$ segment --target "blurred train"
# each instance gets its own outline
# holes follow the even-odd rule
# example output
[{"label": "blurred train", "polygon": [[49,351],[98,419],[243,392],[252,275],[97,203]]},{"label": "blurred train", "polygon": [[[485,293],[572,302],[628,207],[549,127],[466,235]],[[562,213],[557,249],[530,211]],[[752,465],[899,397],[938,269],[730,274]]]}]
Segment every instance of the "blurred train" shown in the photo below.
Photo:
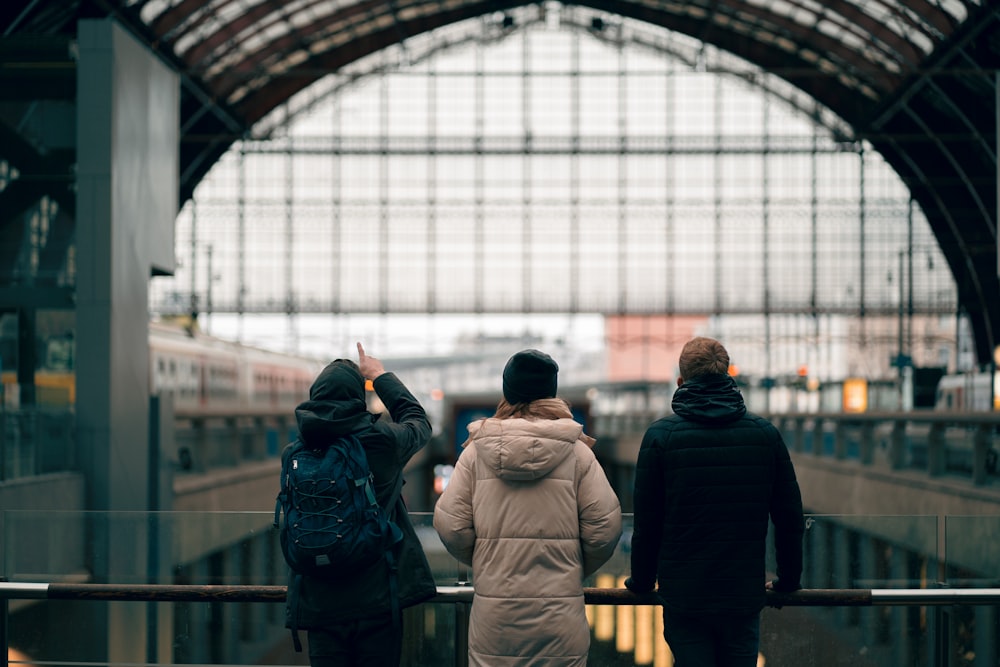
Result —
[{"label": "blurred train", "polygon": [[172,394],[175,410],[208,410],[219,413],[252,412],[275,410],[289,410],[308,397],[309,389],[324,363],[317,360],[254,348],[196,333],[188,333],[185,329],[154,322],[150,325],[150,392],[154,395]]},{"label": "blurred train", "polygon": [[1000,370],[992,373],[987,372],[947,375],[941,378],[938,385],[936,395],[935,408],[940,410],[959,411],[1000,411]]},{"label": "blurred train", "polygon": [[[150,395],[173,395],[175,409],[182,412],[195,410],[218,413],[261,412],[291,409],[307,397],[310,386],[325,363],[317,360],[260,349],[222,340],[177,326],[152,321],[149,325],[150,366]],[[36,404],[49,407],[72,407],[76,401],[76,380],[72,364],[73,351],[63,352],[64,340],[50,342],[46,351],[46,362],[35,374]],[[10,403],[17,394],[17,371],[7,370],[2,375],[4,392]],[[52,356],[69,358],[69,363],[51,363]]]}]

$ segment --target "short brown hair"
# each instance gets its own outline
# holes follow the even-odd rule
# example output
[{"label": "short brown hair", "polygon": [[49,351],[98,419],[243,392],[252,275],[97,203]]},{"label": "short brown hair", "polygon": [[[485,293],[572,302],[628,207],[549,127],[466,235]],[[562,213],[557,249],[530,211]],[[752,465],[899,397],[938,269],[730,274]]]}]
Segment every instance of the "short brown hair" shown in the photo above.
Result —
[{"label": "short brown hair", "polygon": [[727,374],[730,363],[729,355],[723,345],[716,340],[705,337],[696,337],[686,343],[683,348],[679,358],[679,367],[680,377],[687,380],[706,374]]}]

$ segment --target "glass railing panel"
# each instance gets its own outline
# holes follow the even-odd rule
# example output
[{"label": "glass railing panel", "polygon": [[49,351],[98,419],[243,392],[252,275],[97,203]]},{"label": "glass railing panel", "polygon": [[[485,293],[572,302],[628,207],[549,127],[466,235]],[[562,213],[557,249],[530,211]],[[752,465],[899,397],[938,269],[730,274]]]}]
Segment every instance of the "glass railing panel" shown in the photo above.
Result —
[{"label": "glass railing panel", "polygon": [[[10,510],[3,513],[3,575],[11,581],[73,581],[93,583],[142,584],[275,584],[284,567],[273,523],[273,514],[268,512],[71,512],[26,510]],[[213,559],[222,559],[228,567],[214,566]],[[246,561],[254,563],[249,567],[238,565]]]},{"label": "glass railing panel", "polygon": [[945,584],[950,587],[963,588],[991,588],[1000,587],[1000,514],[989,516],[946,516],[944,520],[945,570]]},{"label": "glass railing panel", "polygon": [[[271,512],[110,512],[65,512],[7,511],[2,513],[2,574],[8,581],[24,583],[89,584],[143,584],[281,586],[287,584],[287,569],[282,558]],[[224,664],[308,664],[305,654],[295,654],[289,631],[285,629],[283,602],[121,602],[37,599],[10,601],[7,634],[10,646],[37,664],[45,662]],[[407,664],[420,665],[453,664],[456,609],[455,605],[423,605],[405,611]],[[430,560],[435,564],[435,577],[441,585],[455,585],[458,564],[445,555],[428,516],[414,518]]]},{"label": "glass railing panel", "polygon": [[[285,579],[271,513],[148,512],[95,512],[7,511],[3,513],[3,575],[8,581],[65,584],[195,584],[282,585]],[[283,605],[276,603],[182,602],[178,603],[47,600],[11,600],[8,627],[9,644],[38,664],[42,662],[148,663],[195,662],[252,664],[267,655],[288,635],[283,629]]]},{"label": "glass railing panel", "polygon": [[[25,582],[282,586],[286,572],[270,513],[14,512],[2,512],[2,574],[10,580]],[[34,599],[8,601],[7,635],[10,645],[34,664],[307,664],[306,654],[296,654],[284,622],[284,603],[211,601],[153,602]],[[832,665],[931,665],[942,650],[956,657],[952,664],[980,664],[963,660],[995,654],[998,635],[996,609],[922,606],[790,607],[763,610],[761,621],[761,652],[767,664],[812,667]],[[804,586],[808,588],[933,588],[938,572],[938,517],[810,516],[806,533]],[[591,630],[590,666],[669,665],[669,651],[662,637],[662,618],[659,606],[589,606]],[[452,604],[425,604],[405,611],[404,665],[462,665],[463,656],[454,653],[461,644],[466,609]],[[948,519],[949,571],[959,566],[953,585],[969,572],[976,552],[968,536],[979,536],[984,544],[996,544],[996,516]],[[472,576],[445,552],[433,530],[431,513],[412,515],[439,586],[451,586]],[[584,585],[617,588],[629,571],[630,515],[625,516],[625,535],[612,559]],[[1000,560],[981,547],[982,559]],[[989,583],[989,569],[980,583]]]},{"label": "glass railing panel", "polygon": [[800,607],[766,608],[761,612],[761,641],[760,652],[768,665],[813,665],[855,667],[929,665],[929,645],[932,638],[933,621],[931,608],[914,606],[880,606],[876,607]]},{"label": "glass railing panel", "polygon": [[[809,588],[922,588],[934,585],[937,569],[938,538],[937,517],[917,516],[822,516],[807,517],[803,586]],[[927,636],[926,609],[918,607],[833,607],[829,608],[787,607],[780,609],[765,609],[761,618],[761,654],[771,664],[820,665],[842,664],[847,665],[866,664],[863,656],[870,655],[872,660],[890,659],[892,664],[917,664],[926,654]],[[657,657],[670,653],[663,639],[662,613],[659,607],[590,605],[588,611],[591,633],[590,665],[667,664]],[[630,570],[629,549],[633,516],[625,514],[623,538],[613,557],[584,585],[602,588],[620,588]],[[773,548],[768,555],[770,577],[775,571]],[[444,549],[431,538],[429,554]],[[452,560],[447,567],[459,567]]]},{"label": "glass railing panel", "polygon": [[[937,577],[938,547],[937,516],[855,516],[809,515],[806,521],[802,586],[811,589],[892,589],[933,587]],[[761,615],[761,651],[770,664],[851,665],[926,665],[929,630],[927,608],[911,606],[857,607],[839,606],[766,608]],[[768,551],[768,571],[773,572],[775,567],[773,550]]]},{"label": "glass railing panel", "polygon": [[[819,515],[808,515],[804,543],[803,586],[807,588],[925,588],[936,583],[938,560],[938,520],[935,516]],[[773,567],[773,554],[769,554],[769,562]]]},{"label": "glass railing panel", "polygon": [[429,512],[411,512],[410,517],[429,563],[437,586],[453,586],[471,583],[472,576],[471,568],[459,562],[447,552],[433,527],[433,514]]},{"label": "glass railing panel", "polygon": [[[953,588],[1000,588],[1000,515],[986,516],[946,516],[944,520],[944,585]],[[940,617],[950,639],[950,655],[957,665],[1000,664],[1000,606],[955,605],[941,610]]]},{"label": "glass railing panel", "polygon": [[[835,589],[924,588],[935,582],[938,547],[937,517],[915,516],[817,516],[807,517],[804,547],[804,567],[802,583],[805,588]],[[897,665],[924,664],[928,634],[925,609],[914,607],[790,607],[779,610],[767,609],[762,615],[762,637],[781,637],[769,644],[762,640],[762,652],[778,664],[890,664]]]}]

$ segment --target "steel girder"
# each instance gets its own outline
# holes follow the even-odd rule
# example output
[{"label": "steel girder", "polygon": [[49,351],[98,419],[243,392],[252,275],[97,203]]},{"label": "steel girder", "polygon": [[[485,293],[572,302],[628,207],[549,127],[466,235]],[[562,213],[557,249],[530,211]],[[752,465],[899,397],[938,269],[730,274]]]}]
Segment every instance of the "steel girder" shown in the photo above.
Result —
[{"label": "steel girder", "polygon": [[[924,0],[784,0],[774,3],[739,0],[595,1],[566,4],[647,22],[700,40],[735,54],[795,85],[844,120],[853,129],[853,140],[867,139],[897,171],[925,213],[956,278],[960,302],[973,323],[978,361],[987,364],[1000,340],[1000,286],[997,275],[997,131],[996,74],[1000,60],[1000,1],[941,3]],[[179,73],[182,83],[181,202],[185,201],[215,162],[259,120],[320,78],[375,52],[448,24],[536,3],[495,1],[341,0],[5,0],[0,15],[0,105],[73,94],[72,41],[79,18],[113,16]],[[65,166],[25,149],[24,142],[1,142],[0,159],[23,171],[22,160],[63,173]],[[0,225],[7,225],[24,197],[44,194],[66,201],[55,178],[51,189],[19,186],[6,196],[18,205],[0,209]],[[28,67],[40,75],[25,77]]]}]

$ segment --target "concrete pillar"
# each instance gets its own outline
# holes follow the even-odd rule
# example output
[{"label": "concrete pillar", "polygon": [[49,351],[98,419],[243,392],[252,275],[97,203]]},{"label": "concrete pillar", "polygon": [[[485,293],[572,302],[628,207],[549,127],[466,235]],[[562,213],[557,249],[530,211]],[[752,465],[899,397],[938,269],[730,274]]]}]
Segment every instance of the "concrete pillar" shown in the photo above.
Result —
[{"label": "concrete pillar", "polygon": [[[218,661],[224,664],[231,664],[235,662],[240,654],[239,648],[240,628],[243,610],[246,605],[223,603],[219,603],[216,609],[218,616],[215,620],[220,638]],[[221,570],[217,579],[219,583],[230,585],[239,584],[245,556],[242,541],[218,553]]]},{"label": "concrete pillar", "polygon": [[223,436],[227,445],[226,457],[227,461],[226,464],[234,466],[239,464],[243,460],[242,438],[239,419],[235,418],[228,418],[224,420],[224,432]]},{"label": "concrete pillar", "polygon": [[[919,632],[919,628],[910,627],[911,612],[919,614],[919,608],[904,606],[890,607],[889,626],[890,639],[889,647],[889,664],[915,664],[917,654],[916,649],[921,638],[912,635],[915,629]],[[906,548],[898,544],[893,546],[890,556],[887,562],[888,576],[895,586],[909,588],[920,587],[919,580],[911,580],[911,564],[914,560],[914,554]]]},{"label": "concrete pillar", "polygon": [[927,438],[927,474],[933,477],[944,474],[946,467],[946,444],[944,436],[945,432],[945,425],[937,422],[931,425]]},{"label": "concrete pillar", "polygon": [[[852,529],[846,528],[836,523],[832,523],[830,530],[831,571],[832,577],[831,588],[853,588],[857,578],[858,548],[857,533]],[[845,627],[857,627],[859,616],[857,607],[838,607],[835,612],[838,623]]]},{"label": "concrete pillar", "polygon": [[19,388],[19,405],[23,408],[33,408],[36,403],[35,369],[37,364],[36,346],[35,342],[37,325],[36,320],[37,312],[35,308],[23,307],[17,309],[17,336],[18,340],[17,381]]},{"label": "concrete pillar", "polygon": [[112,20],[83,20],[79,28],[78,102],[77,343],[77,379],[87,390],[77,392],[79,438],[88,479],[88,510],[145,510],[147,495],[138,480],[145,479],[147,451],[136,443],[146,442],[148,431],[149,360],[148,343],[148,282],[152,272],[173,270],[173,227],[178,198],[179,78]]},{"label": "concrete pillar", "polygon": [[792,422],[794,430],[792,438],[792,449],[796,452],[802,452],[804,448],[804,436],[805,420],[800,417],[796,417]]},{"label": "concrete pillar", "polygon": [[875,432],[874,423],[870,422],[863,422],[860,428],[860,443],[859,454],[860,462],[864,465],[871,465],[874,460],[875,443],[874,430]]},{"label": "concrete pillar", "polygon": [[848,440],[848,425],[842,420],[836,423],[834,434],[834,458],[841,460],[845,459],[847,454]]},{"label": "concrete pillar", "polygon": [[996,606],[978,606],[974,608],[975,628],[975,636],[974,641],[975,655],[974,666],[990,667],[1000,664],[1000,612]]},{"label": "concrete pillar", "polygon": [[[81,20],[78,28],[77,105],[77,407],[79,461],[86,480],[86,508],[98,512],[149,509],[149,422],[148,281],[153,272],[173,271],[173,226],[178,203],[179,84],[177,75],[112,20]],[[142,663],[147,657],[145,605],[108,605],[108,614],[93,617],[93,627],[79,630],[93,634],[97,655],[77,657],[85,661]],[[109,520],[94,522],[91,571],[96,581],[121,580],[140,571],[145,577],[147,552],[127,553],[122,544],[131,550],[130,527],[109,514]]]},{"label": "concrete pillar", "polygon": [[820,417],[816,417],[813,426],[811,447],[808,451],[814,455],[819,456],[823,454],[824,450],[824,441],[825,435],[824,420]]},{"label": "concrete pillar", "polygon": [[[855,562],[853,566],[853,578],[846,584],[852,588],[862,588],[883,587],[884,573],[880,571],[879,562],[884,544],[881,540],[875,540],[869,535],[863,532],[852,530],[853,536],[852,540],[856,545]],[[857,622],[862,640],[864,646],[874,649],[879,643],[878,623],[882,608],[857,608]]]},{"label": "concrete pillar", "polygon": [[973,471],[972,473],[973,483],[978,486],[986,484],[988,480],[988,472],[987,468],[989,453],[992,447],[992,435],[993,427],[988,424],[982,424],[977,427],[973,440]]},{"label": "concrete pillar", "polygon": [[[181,622],[180,627],[176,628],[178,635],[178,640],[185,643],[187,662],[207,664],[213,662],[214,654],[212,646],[216,640],[213,636],[215,629],[212,625],[212,608],[217,603],[206,603],[198,602],[185,605],[187,612]],[[190,565],[191,583],[208,582],[216,583],[211,579],[212,571],[210,559],[204,558]]]},{"label": "concrete pillar", "polygon": [[[817,575],[816,586],[822,588],[843,588],[844,584],[839,574],[846,552],[843,545],[843,536],[842,529],[830,517],[822,520],[817,562]],[[820,612],[828,617],[829,622],[843,624],[843,609],[835,607],[823,608]]]},{"label": "concrete pillar", "polygon": [[897,420],[893,425],[893,427],[890,438],[890,451],[889,455],[890,465],[892,469],[902,469],[906,463],[906,420]]}]

